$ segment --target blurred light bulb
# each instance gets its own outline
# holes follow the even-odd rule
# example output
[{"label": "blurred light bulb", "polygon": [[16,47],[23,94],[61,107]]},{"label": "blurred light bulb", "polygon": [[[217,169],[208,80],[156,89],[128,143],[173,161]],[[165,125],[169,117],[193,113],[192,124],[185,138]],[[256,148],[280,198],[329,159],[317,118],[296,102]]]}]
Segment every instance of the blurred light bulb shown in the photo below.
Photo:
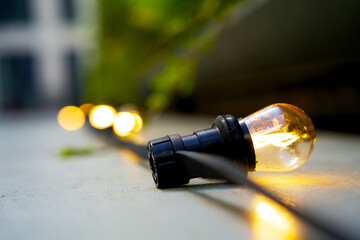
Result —
[{"label": "blurred light bulb", "polygon": [[238,120],[245,123],[250,133],[255,153],[256,161],[255,170],[264,171],[286,171],[295,169],[305,163],[313,151],[314,145],[316,138],[315,129],[310,118],[299,108],[289,104],[280,103],[271,105],[243,119]]},{"label": "blurred light bulb", "polygon": [[134,129],[136,124],[136,120],[134,115],[132,113],[126,112],[120,112],[115,118],[113,126],[113,129],[116,134],[120,136],[126,136],[130,134]]},{"label": "blurred light bulb", "polygon": [[73,106],[66,106],[60,110],[57,117],[58,123],[63,129],[70,131],[74,131],[79,129],[84,125],[85,121],[85,116],[83,112],[80,108]]},{"label": "blurred light bulb", "polygon": [[281,103],[268,106],[243,119],[236,119],[233,115],[218,116],[215,120],[212,128],[196,131],[191,135],[181,137],[180,135],[169,135],[166,137],[153,140],[148,142],[148,153],[150,164],[155,182],[159,188],[173,186],[188,183],[191,178],[202,176],[205,177],[217,177],[216,173],[210,174],[194,164],[192,165],[185,161],[178,160],[176,157],[176,151],[194,151],[212,153],[226,156],[248,171],[287,171],[292,170],[300,166],[306,162],[310,156],[313,150],[316,138],[315,129],[310,118],[299,108],[289,104]]},{"label": "blurred light bulb", "polygon": [[90,114],[89,113],[94,106],[93,104],[85,103],[87,104],[82,104],[79,108],[83,111],[86,116]]},{"label": "blurred light bulb", "polygon": [[95,128],[100,129],[104,129],[111,126],[113,123],[116,113],[115,109],[113,107],[106,105],[99,105],[92,108],[89,114],[89,120],[91,125]]},{"label": "blurred light bulb", "polygon": [[133,132],[137,132],[141,130],[143,126],[143,120],[142,118],[138,113],[134,112],[132,113],[130,113],[134,116],[135,120],[135,125],[133,131]]}]

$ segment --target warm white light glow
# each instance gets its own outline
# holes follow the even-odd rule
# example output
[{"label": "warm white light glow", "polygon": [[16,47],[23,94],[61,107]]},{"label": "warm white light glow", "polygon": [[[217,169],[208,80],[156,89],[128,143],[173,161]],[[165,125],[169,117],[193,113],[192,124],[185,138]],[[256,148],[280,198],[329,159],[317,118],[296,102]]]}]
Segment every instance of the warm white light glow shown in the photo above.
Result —
[{"label": "warm white light glow", "polygon": [[136,124],[136,120],[135,116],[131,113],[127,112],[120,112],[115,118],[113,126],[114,131],[117,135],[121,136],[125,136],[130,134],[134,129]]},{"label": "warm white light glow", "polygon": [[315,129],[310,118],[306,115],[304,111],[293,105],[282,103],[278,103],[269,106],[256,112],[245,118],[239,120],[243,123],[245,123],[250,133],[255,153],[256,162],[255,171],[289,171],[298,168],[308,160],[313,150],[316,139]]},{"label": "warm white light glow", "polygon": [[143,121],[141,117],[138,113],[130,113],[134,116],[135,120],[135,125],[133,131],[133,132],[137,132],[141,130],[143,126]]},{"label": "warm white light glow", "polygon": [[265,198],[261,197],[256,197],[254,201],[255,207],[255,213],[252,218],[256,239],[283,240],[289,240],[301,238],[298,234],[299,232],[296,225],[295,218],[284,209],[276,204],[271,202]]},{"label": "warm white light glow", "polygon": [[57,117],[58,123],[63,129],[70,131],[74,131],[79,129],[84,125],[85,121],[85,116],[83,112],[80,108],[73,106],[66,106],[60,110]]},{"label": "warm white light glow", "polygon": [[259,202],[256,208],[257,214],[259,217],[265,220],[270,221],[275,221],[279,226],[283,228],[287,228],[288,226],[286,219],[281,213],[281,212],[274,207],[272,206],[268,203],[264,201],[260,201],[262,202]]},{"label": "warm white light glow", "polygon": [[93,104],[87,103],[86,104],[82,104],[79,108],[83,111],[85,115],[89,115],[89,113],[94,106]]},{"label": "warm white light glow", "polygon": [[94,127],[99,129],[103,129],[109,127],[113,124],[116,113],[115,109],[113,107],[106,105],[98,105],[91,109],[89,116],[90,124]]},{"label": "warm white light glow", "polygon": [[253,139],[253,143],[255,148],[258,149],[260,148],[271,144],[277,147],[286,147],[298,140],[300,137],[295,134],[296,133],[290,132],[280,132],[278,133],[272,133],[259,136],[254,136]]}]

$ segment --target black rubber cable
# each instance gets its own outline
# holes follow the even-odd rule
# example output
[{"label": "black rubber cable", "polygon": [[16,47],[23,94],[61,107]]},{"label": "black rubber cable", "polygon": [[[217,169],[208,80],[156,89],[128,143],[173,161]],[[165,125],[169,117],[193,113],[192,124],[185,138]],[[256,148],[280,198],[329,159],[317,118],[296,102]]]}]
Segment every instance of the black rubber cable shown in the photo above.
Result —
[{"label": "black rubber cable", "polygon": [[325,234],[335,239],[351,239],[333,227],[328,227],[328,224],[323,224],[323,221],[316,219],[311,215],[299,210],[284,202],[279,197],[248,179],[241,168],[233,164],[227,158],[220,156],[211,154],[195,152],[187,151],[179,151],[175,153],[182,157],[186,161],[195,161],[202,165],[210,170],[215,171],[224,179],[230,182],[235,184],[244,185],[258,192],[272,200],[285,208],[293,214],[299,218],[309,223]]},{"label": "black rubber cable", "polygon": [[[177,151],[176,154],[181,157],[183,161],[195,161],[212,171],[214,171],[221,175],[223,179],[235,184],[241,185],[245,185],[250,188],[267,197],[285,208],[294,215],[299,218],[310,224],[323,233],[332,238],[341,240],[354,239],[345,235],[340,231],[328,225],[330,224],[324,224],[322,220],[313,217],[312,214],[306,213],[302,210],[296,209],[290,205],[282,201],[279,197],[250,180],[244,175],[244,171],[238,166],[234,166],[227,158],[218,155],[188,151]],[[140,157],[147,159],[147,150],[145,146],[132,143],[128,141],[124,141],[112,136],[107,135],[106,140],[111,144],[127,148]]]}]

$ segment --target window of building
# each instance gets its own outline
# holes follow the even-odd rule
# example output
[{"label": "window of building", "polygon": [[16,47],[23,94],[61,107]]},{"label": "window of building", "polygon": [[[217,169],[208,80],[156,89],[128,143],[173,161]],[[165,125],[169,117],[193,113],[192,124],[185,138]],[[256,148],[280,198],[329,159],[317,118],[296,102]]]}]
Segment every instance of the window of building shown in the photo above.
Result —
[{"label": "window of building", "polygon": [[66,22],[70,22],[71,23],[75,21],[77,17],[77,11],[78,13],[77,4],[77,0],[62,0],[60,1],[61,7],[61,13],[62,17]]},{"label": "window of building", "polygon": [[20,109],[30,107],[35,105],[37,99],[35,89],[35,58],[32,54],[28,53],[21,54],[16,54],[14,55],[8,54],[4,56],[0,57],[0,66],[1,102],[2,108],[9,109]]},{"label": "window of building", "polygon": [[25,22],[25,23],[29,21],[31,17],[30,7],[31,0],[0,0],[0,25],[6,24],[10,23]]},{"label": "window of building", "polygon": [[67,92],[68,95],[66,97],[68,101],[69,102],[66,103],[75,105],[79,104],[79,103],[81,91],[80,66],[80,59],[79,55],[76,50],[72,49],[69,49],[66,53],[64,58],[65,76],[67,80],[68,91]]}]

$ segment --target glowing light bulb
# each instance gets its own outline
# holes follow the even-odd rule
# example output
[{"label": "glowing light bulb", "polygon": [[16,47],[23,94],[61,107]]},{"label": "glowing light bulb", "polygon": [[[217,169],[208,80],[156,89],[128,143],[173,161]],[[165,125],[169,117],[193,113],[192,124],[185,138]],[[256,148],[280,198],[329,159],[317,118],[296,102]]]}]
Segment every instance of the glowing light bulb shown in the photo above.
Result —
[{"label": "glowing light bulb", "polygon": [[100,129],[104,129],[111,126],[113,124],[116,113],[115,109],[113,107],[106,105],[99,105],[92,108],[89,114],[89,120],[91,125],[95,128]]},{"label": "glowing light bulb", "polygon": [[84,125],[85,121],[85,116],[83,112],[80,108],[73,106],[66,106],[60,110],[57,117],[58,123],[63,129],[70,131],[74,131],[79,129]]},{"label": "glowing light bulb", "polygon": [[116,134],[120,136],[126,136],[130,134],[133,129],[134,129],[136,124],[136,120],[134,115],[128,112],[120,112],[115,118],[113,126],[113,129]]},{"label": "glowing light bulb", "polygon": [[316,139],[315,129],[310,118],[299,108],[289,104],[280,103],[271,105],[263,109],[258,111],[244,119],[238,120],[245,123],[250,133],[255,153],[256,161],[255,170],[264,171],[286,171],[295,169],[305,163],[312,153]]},{"label": "glowing light bulb", "polygon": [[217,177],[217,173],[210,173],[198,166],[185,161],[178,160],[176,157],[176,151],[194,151],[218,154],[234,160],[237,165],[241,165],[245,171],[287,171],[292,170],[300,166],[306,162],[312,153],[316,139],[315,129],[310,118],[299,108],[289,104],[281,103],[268,106],[243,119],[236,119],[233,115],[218,116],[215,120],[212,128],[196,131],[191,135],[181,137],[180,135],[169,135],[163,138],[156,139],[148,142],[148,154],[154,180],[159,188],[174,186],[188,183],[190,179],[201,176],[206,177]]},{"label": "glowing light bulb", "polygon": [[86,104],[82,104],[79,108],[83,111],[86,116],[89,115],[89,114],[91,110],[94,106],[93,104],[87,103]]},{"label": "glowing light bulb", "polygon": [[143,126],[143,120],[142,118],[138,113],[134,112],[132,113],[130,113],[134,116],[135,120],[135,125],[133,131],[133,132],[137,132],[141,130]]},{"label": "glowing light bulb", "polygon": [[119,136],[126,136],[132,133],[134,133],[140,131],[143,125],[143,121],[141,117],[138,113],[134,112],[120,112],[115,118],[114,122],[113,127],[114,132]]}]

